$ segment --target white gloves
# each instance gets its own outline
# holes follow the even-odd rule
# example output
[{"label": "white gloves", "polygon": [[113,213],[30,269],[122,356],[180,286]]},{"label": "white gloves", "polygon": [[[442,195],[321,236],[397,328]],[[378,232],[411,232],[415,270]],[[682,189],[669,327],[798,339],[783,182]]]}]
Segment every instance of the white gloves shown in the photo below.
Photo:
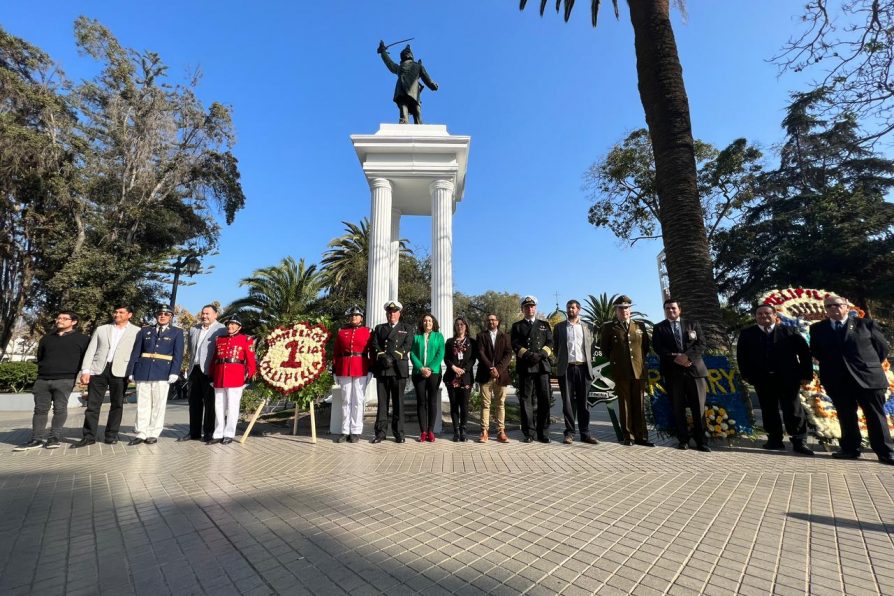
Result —
[{"label": "white gloves", "polygon": [[168,378],[168,383],[171,384],[175,383],[178,379],[179,375],[174,374],[170,374]]}]

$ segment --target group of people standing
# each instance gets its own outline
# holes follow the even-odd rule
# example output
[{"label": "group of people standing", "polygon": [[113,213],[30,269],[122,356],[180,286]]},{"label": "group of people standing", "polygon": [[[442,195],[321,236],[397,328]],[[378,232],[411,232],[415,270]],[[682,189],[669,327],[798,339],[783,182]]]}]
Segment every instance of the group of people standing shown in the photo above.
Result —
[{"label": "group of people standing", "polygon": [[[446,341],[435,316],[427,312],[414,327],[401,319],[402,304],[392,299],[384,305],[386,321],[372,329],[363,326],[364,312],[357,306],[347,311],[348,322],[336,335],[333,368],[342,393],[342,431],[335,441],[357,442],[363,431],[363,412],[369,375],[375,378],[378,404],[372,444],[384,441],[389,427],[396,442],[405,443],[404,389],[411,378],[416,395],[420,442],[435,442],[442,380],[448,393],[454,441],[465,442],[472,384],[479,383],[482,398],[480,443],[489,441],[491,406],[495,406],[496,440],[506,444],[505,405],[511,359],[516,357],[517,387],[523,442],[550,442],[550,379],[554,366],[561,395],[564,424],[563,443],[572,444],[576,433],[582,443],[598,444],[590,431],[587,394],[594,377],[591,354],[595,342],[610,363],[618,401],[622,445],[652,447],[645,420],[644,396],[648,381],[647,355],[652,348],[659,357],[662,381],[671,401],[678,447],[708,452],[704,420],[707,369],[702,358],[706,342],[699,322],[684,316],[680,303],[672,298],[664,302],[665,319],[650,329],[631,317],[632,299],[622,295],[614,301],[615,317],[594,331],[580,319],[581,303],[568,300],[567,319],[553,328],[537,316],[537,298],[526,295],[519,304],[524,317],[503,333],[497,314],[487,314],[486,329],[472,339],[468,321],[462,316],[454,317],[451,337]],[[164,306],[155,311],[156,324],[140,327],[132,323],[133,310],[127,306],[115,307],[111,323],[99,326],[89,339],[77,330],[78,314],[62,310],[55,319],[55,329],[38,343],[32,439],[14,450],[60,447],[69,396],[78,380],[88,388],[82,438],[72,448],[88,446],[97,442],[100,408],[108,391],[111,403],[102,441],[111,445],[118,443],[126,387],[131,380],[136,384],[137,405],[131,445],[156,443],[162,431],[170,385],[179,380],[183,358],[188,352],[189,432],[179,440],[202,440],[209,444],[233,442],[243,388],[257,371],[252,339],[241,333],[242,323],[235,315],[218,324],[216,307],[206,304],[185,341],[184,330],[172,325],[173,310]],[[850,317],[847,300],[830,294],[823,300],[827,318],[810,326],[810,344],[794,328],[779,324],[775,307],[763,303],[754,310],[755,324],[742,330],[736,347],[740,373],[756,390],[768,439],[763,449],[784,450],[784,429],[796,453],[813,456],[807,444],[807,419],[799,398],[800,387],[813,380],[813,360],[819,361],[819,378],[835,406],[841,429],[840,450],[832,455],[840,459],[859,459],[862,441],[856,408],[864,412],[870,445],[881,463],[894,464],[894,449],[884,408],[888,382],[882,367],[890,347],[872,320]],[[54,413],[49,433],[45,430],[51,405]]]},{"label": "group of people standing", "polygon": [[[131,380],[135,383],[137,404],[130,446],[156,443],[163,429],[166,405],[171,385],[179,380],[185,352],[184,330],[172,325],[173,310],[165,306],[155,311],[156,324],[142,327],[132,324],[133,308],[123,305],[114,309],[111,323],[98,326],[90,339],[77,331],[78,315],[70,311],[60,311],[55,322],[55,331],[41,338],[37,352],[38,376],[33,390],[35,403],[30,441],[16,447],[15,452],[41,448],[53,449],[60,447],[69,398],[78,380],[87,387],[86,411],[81,439],[70,447],[79,448],[95,444],[99,436],[99,413],[107,391],[111,402],[103,436],[103,443],[117,445],[123,415],[125,390]],[[211,444],[232,442],[239,414],[242,389],[256,371],[252,340],[241,333],[242,324],[238,317],[230,316],[223,324],[216,322],[217,308],[207,304],[201,311],[199,324],[189,330],[190,433],[181,440],[202,439]],[[50,432],[45,428],[51,404],[53,416]]]}]

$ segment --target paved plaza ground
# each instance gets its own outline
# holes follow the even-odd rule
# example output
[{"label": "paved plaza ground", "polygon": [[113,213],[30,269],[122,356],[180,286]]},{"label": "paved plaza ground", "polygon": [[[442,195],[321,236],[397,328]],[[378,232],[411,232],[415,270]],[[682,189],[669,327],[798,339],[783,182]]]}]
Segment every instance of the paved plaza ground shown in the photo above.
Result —
[{"label": "paved plaza ground", "polygon": [[[859,461],[838,462],[823,452],[812,458],[760,451],[751,442],[706,453],[674,450],[669,440],[652,449],[617,445],[603,407],[593,424],[601,445],[561,445],[561,425],[553,424],[553,444],[523,444],[514,430],[511,443],[368,443],[371,420],[368,416],[366,441],[356,444],[336,444],[324,433],[314,445],[306,436],[272,435],[226,446],[173,440],[186,429],[187,407],[181,402],[170,403],[165,434],[156,446],[103,445],[12,453],[12,446],[30,439],[28,413],[0,413],[0,594],[392,594],[798,594],[894,594],[894,468],[879,465],[871,453]],[[75,408],[66,427],[69,443],[78,438],[83,413]],[[135,406],[126,406],[124,432],[130,430]]]}]

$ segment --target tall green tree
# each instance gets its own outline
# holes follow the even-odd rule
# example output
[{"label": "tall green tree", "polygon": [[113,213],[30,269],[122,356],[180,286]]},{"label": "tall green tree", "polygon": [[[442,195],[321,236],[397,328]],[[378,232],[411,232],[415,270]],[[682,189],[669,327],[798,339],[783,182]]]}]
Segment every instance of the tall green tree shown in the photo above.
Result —
[{"label": "tall green tree", "polygon": [[[632,132],[620,143],[611,148],[605,157],[591,165],[585,173],[583,188],[593,203],[588,214],[589,223],[597,227],[607,227],[623,242],[632,245],[640,240],[661,238],[660,203],[656,188],[654,154],[648,132],[643,128]],[[705,229],[710,244],[718,230],[724,229],[736,221],[742,210],[754,197],[754,189],[762,169],[762,153],[744,139],[737,139],[721,151],[699,139],[695,141],[698,172],[698,184]]]},{"label": "tall green tree", "polygon": [[41,281],[58,269],[60,261],[67,255],[67,240],[76,232],[70,222],[79,209],[73,200],[77,155],[72,146],[75,115],[64,94],[61,70],[45,52],[0,28],[0,356],[8,344],[19,318],[29,308],[39,304],[42,293]]},{"label": "tall green tree", "polygon": [[213,250],[219,235],[218,212],[230,224],[245,201],[236,160],[231,151],[234,138],[230,109],[216,102],[206,108],[196,95],[199,75],[182,84],[170,81],[161,56],[148,50],[139,52],[122,47],[109,30],[96,21],[81,17],[74,23],[78,49],[101,64],[99,75],[74,87],[72,98],[78,110],[79,142],[83,148],[79,170],[82,192],[73,219],[75,231],[67,248],[69,256],[63,267],[47,280],[47,306],[77,308],[88,321],[102,318],[113,303],[127,302],[138,306],[159,302],[166,288],[147,277],[172,250],[187,247],[200,254]]},{"label": "tall green tree", "polygon": [[[476,295],[467,295],[460,292],[454,292],[454,315],[463,315],[467,318],[470,328],[470,333],[474,335],[486,328],[485,320],[487,315],[493,313],[499,317],[502,331],[508,331],[512,323],[521,319],[522,315],[520,307],[521,298],[519,294],[488,290],[482,294]],[[452,323],[448,323],[448,331],[452,332]]]},{"label": "tall green tree", "polygon": [[238,315],[247,331],[261,337],[266,336],[274,327],[320,316],[323,279],[315,264],[307,265],[303,258],[296,262],[293,257],[289,256],[276,265],[255,270],[251,276],[240,281],[239,286],[247,288],[247,295],[234,301],[226,307],[225,313]]},{"label": "tall green tree", "polygon": [[748,209],[741,223],[721,233],[718,242],[717,268],[721,286],[732,302],[749,302],[762,292],[781,286],[817,287],[841,293],[870,313],[873,300],[890,304],[894,298],[894,206],[885,198],[894,186],[894,161],[884,158],[865,147],[855,115],[846,113],[829,120],[822,118],[826,89],[794,95],[783,123],[787,137],[781,151],[779,168],[765,175],[760,185],[758,200]]},{"label": "tall green tree", "polygon": [[[699,199],[695,154],[688,100],[669,12],[669,0],[628,0],[636,54],[638,85],[654,153],[656,194],[659,200],[658,219],[661,225],[671,292],[688,306],[686,310],[701,321],[710,345],[719,347],[723,342],[723,327],[717,287],[713,275],[711,257]],[[557,12],[564,3],[564,19],[569,19],[575,0],[556,0]],[[591,23],[596,26],[600,2],[595,0],[591,2]],[[619,17],[618,0],[613,0],[615,15]],[[541,0],[540,11],[542,16],[547,0]],[[528,0],[521,0],[519,7],[523,10]]]}]

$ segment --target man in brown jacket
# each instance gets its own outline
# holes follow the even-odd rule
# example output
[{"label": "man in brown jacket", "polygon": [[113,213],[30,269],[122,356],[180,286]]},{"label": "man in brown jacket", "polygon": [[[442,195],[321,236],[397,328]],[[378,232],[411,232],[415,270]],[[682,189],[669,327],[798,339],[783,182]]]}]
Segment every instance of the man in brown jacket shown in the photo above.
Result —
[{"label": "man in brown jacket", "polygon": [[497,314],[489,313],[486,320],[487,328],[477,336],[478,364],[476,379],[481,388],[482,402],[481,426],[482,430],[479,442],[487,442],[492,399],[496,399],[496,410],[497,440],[502,443],[509,442],[505,430],[505,409],[506,387],[510,382],[508,371],[512,356],[512,348],[509,335],[499,330],[500,322]]},{"label": "man in brown jacket", "polygon": [[602,354],[610,360],[612,375],[618,397],[620,420],[624,445],[637,445],[653,447],[655,443],[649,442],[644,413],[644,386],[648,382],[646,357],[650,348],[650,339],[645,326],[631,319],[632,300],[627,295],[622,295],[614,301],[616,319],[602,325],[599,335],[599,346]]}]

